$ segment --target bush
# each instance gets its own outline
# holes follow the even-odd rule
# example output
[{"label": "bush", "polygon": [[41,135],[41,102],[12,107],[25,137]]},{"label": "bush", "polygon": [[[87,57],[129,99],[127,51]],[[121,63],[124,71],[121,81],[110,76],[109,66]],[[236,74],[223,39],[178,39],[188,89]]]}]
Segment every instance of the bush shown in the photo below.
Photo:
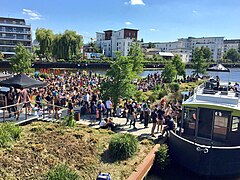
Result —
[{"label": "bush", "polygon": [[138,145],[138,141],[134,135],[130,134],[117,134],[110,140],[109,147],[109,152],[111,152],[110,155],[113,160],[124,160],[129,158],[133,156],[137,151]]},{"label": "bush", "polygon": [[164,170],[169,163],[170,162],[169,159],[168,150],[168,146],[165,144],[161,144],[161,145],[158,150],[155,154],[155,159],[154,164],[156,167],[162,169],[160,170]]},{"label": "bush", "polygon": [[46,178],[48,180],[76,180],[80,179],[80,178],[76,172],[70,169],[65,165],[57,165],[56,167],[52,169],[47,173]]},{"label": "bush", "polygon": [[168,85],[170,86],[169,87],[171,92],[175,92],[179,91],[180,87],[181,86],[177,83],[172,83]]},{"label": "bush", "polygon": [[65,117],[64,120],[64,124],[65,126],[74,127],[76,126],[76,122],[74,118],[74,113],[71,113],[71,115]]},{"label": "bush", "polygon": [[161,90],[160,92],[159,90],[159,94],[158,97],[159,95],[158,99],[160,99],[167,95],[169,93],[165,90]]},{"label": "bush", "polygon": [[4,147],[8,146],[11,142],[20,138],[20,135],[22,131],[20,127],[12,123],[3,123],[1,124],[0,125],[0,147]]}]

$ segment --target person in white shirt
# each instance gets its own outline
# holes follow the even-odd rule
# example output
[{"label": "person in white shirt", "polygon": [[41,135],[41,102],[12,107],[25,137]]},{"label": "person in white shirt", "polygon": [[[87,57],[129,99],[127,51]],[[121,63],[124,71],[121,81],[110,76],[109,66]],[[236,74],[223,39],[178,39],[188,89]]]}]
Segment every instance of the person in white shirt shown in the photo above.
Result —
[{"label": "person in white shirt", "polygon": [[[111,98],[109,98],[106,102],[107,116],[108,119],[108,115],[110,117],[112,117],[112,105]],[[109,115],[110,113],[110,116]]]}]

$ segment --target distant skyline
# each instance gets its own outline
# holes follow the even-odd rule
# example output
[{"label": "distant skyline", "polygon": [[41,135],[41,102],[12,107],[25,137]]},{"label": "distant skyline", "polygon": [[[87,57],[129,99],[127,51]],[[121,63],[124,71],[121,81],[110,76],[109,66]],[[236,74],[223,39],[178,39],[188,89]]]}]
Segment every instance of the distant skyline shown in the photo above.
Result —
[{"label": "distant skyline", "polygon": [[143,38],[144,42],[162,42],[175,41],[179,38],[198,37],[222,36],[226,39],[233,39],[240,38],[240,24],[237,19],[240,15],[240,0],[234,0],[172,0],[170,1],[162,0],[91,0],[87,1],[83,0],[50,0],[43,0],[39,1],[29,0],[13,0],[9,1],[2,1],[0,8],[0,16],[4,17],[25,18],[27,23],[32,25],[32,31],[34,35],[37,27],[52,29],[56,33],[61,33],[67,29],[74,30],[83,35],[85,43],[96,37],[96,32],[102,32],[107,29],[118,30],[124,28],[133,28],[139,30],[139,34],[138,39]]}]

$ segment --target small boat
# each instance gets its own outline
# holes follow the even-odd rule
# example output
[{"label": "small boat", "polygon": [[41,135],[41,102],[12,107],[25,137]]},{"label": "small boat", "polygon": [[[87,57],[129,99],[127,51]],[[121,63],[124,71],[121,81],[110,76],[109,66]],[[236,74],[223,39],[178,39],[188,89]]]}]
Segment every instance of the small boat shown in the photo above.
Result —
[{"label": "small boat", "polygon": [[227,83],[223,86],[215,81],[214,80],[210,80],[194,89],[194,93],[190,98],[183,102],[182,107],[182,118],[175,131],[170,131],[168,139],[169,148],[172,159],[181,165],[194,172],[197,174],[207,176],[227,176],[240,175],[240,98],[240,94],[232,90],[230,91]]}]

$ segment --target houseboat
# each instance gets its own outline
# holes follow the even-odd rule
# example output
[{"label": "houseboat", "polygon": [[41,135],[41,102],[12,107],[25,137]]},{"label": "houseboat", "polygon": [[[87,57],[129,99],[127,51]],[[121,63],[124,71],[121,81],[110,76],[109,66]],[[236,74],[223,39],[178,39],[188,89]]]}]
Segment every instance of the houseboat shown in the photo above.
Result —
[{"label": "houseboat", "polygon": [[169,134],[168,141],[170,153],[173,160],[190,170],[200,175],[209,176],[225,176],[240,175],[240,102],[239,98],[240,94],[233,89],[231,91],[227,82],[225,86],[220,84],[214,80],[210,80],[199,86],[194,90],[194,94],[188,99],[183,102],[182,107],[182,120],[178,124],[176,131],[171,131]]}]

